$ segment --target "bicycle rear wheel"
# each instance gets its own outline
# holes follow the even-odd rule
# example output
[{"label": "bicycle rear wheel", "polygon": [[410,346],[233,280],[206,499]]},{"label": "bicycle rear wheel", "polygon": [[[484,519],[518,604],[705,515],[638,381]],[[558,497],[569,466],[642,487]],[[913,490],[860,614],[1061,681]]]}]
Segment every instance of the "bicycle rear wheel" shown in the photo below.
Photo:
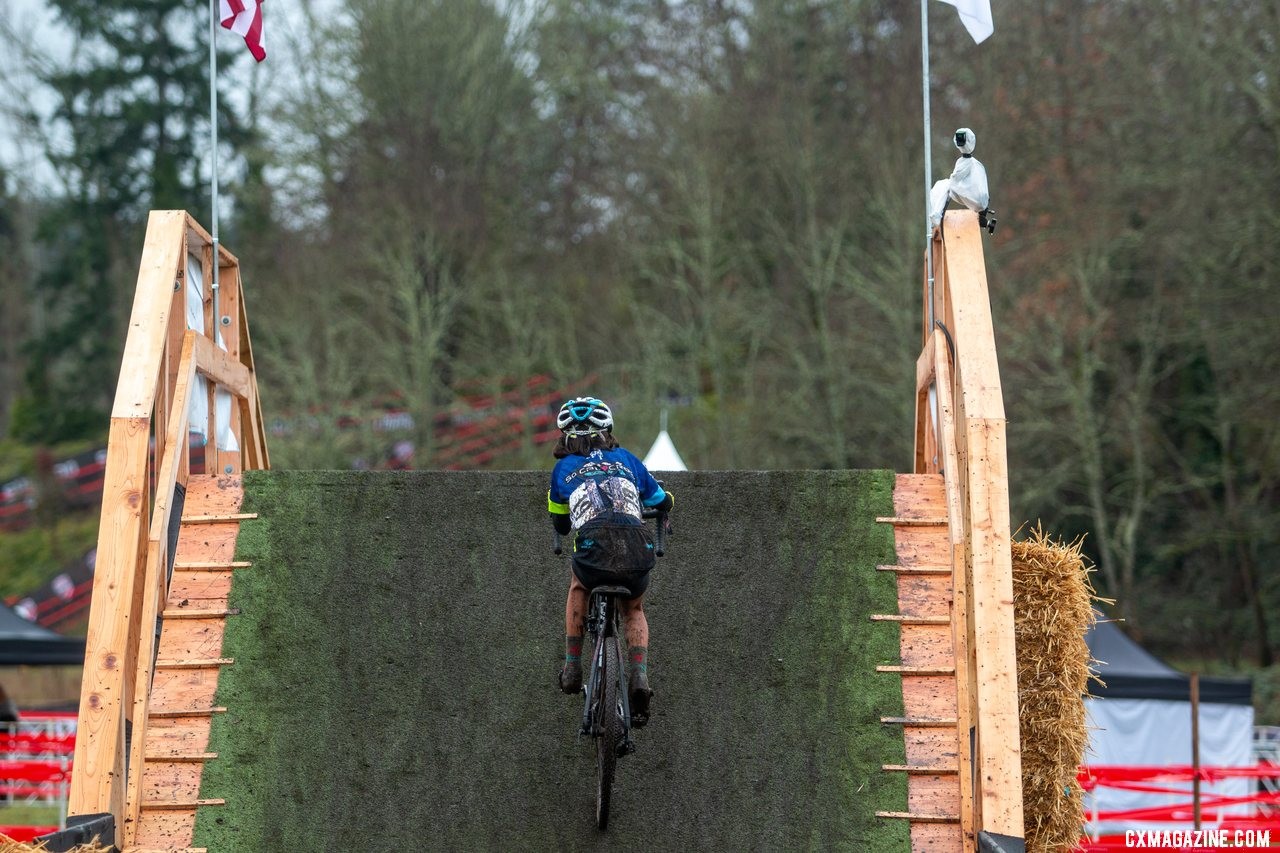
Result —
[{"label": "bicycle rear wheel", "polygon": [[596,816],[598,828],[605,829],[608,823],[611,797],[611,788],[615,773],[619,742],[623,733],[619,707],[618,681],[621,670],[621,660],[617,636],[610,636],[601,640],[604,644],[603,665],[598,688],[599,703],[597,707],[597,789]]}]

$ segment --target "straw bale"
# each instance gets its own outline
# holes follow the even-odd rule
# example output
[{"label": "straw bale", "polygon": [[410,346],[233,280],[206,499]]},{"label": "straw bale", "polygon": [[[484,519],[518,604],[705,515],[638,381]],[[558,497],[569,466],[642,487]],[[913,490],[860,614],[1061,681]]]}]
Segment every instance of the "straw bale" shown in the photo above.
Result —
[{"label": "straw bale", "polygon": [[1081,553],[1082,538],[1068,545],[1053,540],[1038,526],[1023,540],[1014,540],[1012,550],[1026,849],[1035,853],[1058,853],[1072,850],[1080,840],[1084,819],[1081,789],[1076,777],[1087,743],[1084,701],[1092,660],[1083,636],[1094,620],[1094,592],[1089,576],[1092,570]]},{"label": "straw bale", "polygon": [[[40,853],[48,850],[43,843],[35,846],[10,840],[0,834],[0,853]],[[71,849],[68,853],[110,853],[114,848],[89,844],[77,846]]]}]

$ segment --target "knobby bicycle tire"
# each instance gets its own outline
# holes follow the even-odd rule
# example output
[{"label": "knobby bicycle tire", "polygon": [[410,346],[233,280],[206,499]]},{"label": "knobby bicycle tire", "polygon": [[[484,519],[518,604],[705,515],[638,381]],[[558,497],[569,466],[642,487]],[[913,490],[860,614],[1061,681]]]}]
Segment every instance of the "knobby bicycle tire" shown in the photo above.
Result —
[{"label": "knobby bicycle tire", "polygon": [[611,796],[611,788],[615,773],[618,749],[622,736],[622,722],[620,717],[618,687],[621,669],[621,660],[617,636],[605,637],[601,682],[598,686],[597,722],[599,734],[597,738],[597,797],[596,810],[597,826],[602,830],[607,828]]}]

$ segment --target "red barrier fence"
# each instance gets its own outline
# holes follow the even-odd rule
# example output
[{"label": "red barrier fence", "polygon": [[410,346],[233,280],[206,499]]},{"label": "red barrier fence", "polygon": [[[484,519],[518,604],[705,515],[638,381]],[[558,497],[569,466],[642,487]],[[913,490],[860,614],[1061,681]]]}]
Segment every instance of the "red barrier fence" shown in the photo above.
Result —
[{"label": "red barrier fence", "polygon": [[[76,713],[34,713],[23,715],[19,723],[0,726],[0,835],[16,841],[25,842],[59,829],[65,819],[75,741]],[[5,822],[6,817],[3,803],[43,803],[58,810],[59,825],[22,826]]]},{"label": "red barrier fence", "polygon": [[[1094,810],[1086,814],[1085,836],[1077,849],[1083,853],[1102,853],[1139,848],[1190,851],[1230,849],[1241,850],[1269,850],[1280,845],[1280,766],[1264,761],[1254,766],[1236,767],[1175,765],[1155,767],[1137,766],[1082,766],[1077,777],[1086,794],[1102,788],[1176,797],[1173,803],[1137,808]],[[1196,800],[1189,786],[1198,779],[1204,786],[1230,779],[1256,779],[1255,790],[1246,795],[1226,796],[1209,791]],[[1193,829],[1198,805],[1200,831]],[[1116,825],[1126,826],[1125,834],[1115,834]],[[1108,834],[1099,834],[1100,827],[1108,827]]]}]

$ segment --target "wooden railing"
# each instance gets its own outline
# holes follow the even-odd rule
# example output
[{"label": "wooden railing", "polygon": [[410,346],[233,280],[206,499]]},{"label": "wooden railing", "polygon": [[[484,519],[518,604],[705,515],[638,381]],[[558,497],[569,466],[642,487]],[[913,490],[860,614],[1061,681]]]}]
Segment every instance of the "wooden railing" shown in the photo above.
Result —
[{"label": "wooden railing", "polygon": [[980,228],[975,212],[948,211],[931,244],[935,276],[932,329],[926,280],[923,349],[917,364],[915,472],[944,475],[951,537],[953,577],[953,620],[956,665],[962,826],[967,850],[982,832],[1020,839],[1024,837],[1007,468],[1004,412]]},{"label": "wooden railing", "polygon": [[[205,473],[233,476],[243,470],[269,467],[238,262],[226,249],[219,249],[219,318],[214,317],[212,240],[208,234],[184,211],[154,211],[150,214],[122,365],[112,412],[69,809],[70,815],[114,815],[119,845],[126,818],[138,818],[149,697],[155,654],[157,619],[163,611],[171,559],[168,534],[176,486],[185,485],[191,473],[188,429],[197,429],[209,437],[204,459]],[[207,424],[189,422],[197,374],[207,377]],[[233,394],[230,423],[218,423],[217,389]],[[198,284],[203,308],[196,324],[188,317],[188,289]],[[219,327],[223,346],[217,344],[211,330]],[[235,437],[220,447],[219,435]],[[126,757],[126,725],[129,729],[129,753]]]}]

